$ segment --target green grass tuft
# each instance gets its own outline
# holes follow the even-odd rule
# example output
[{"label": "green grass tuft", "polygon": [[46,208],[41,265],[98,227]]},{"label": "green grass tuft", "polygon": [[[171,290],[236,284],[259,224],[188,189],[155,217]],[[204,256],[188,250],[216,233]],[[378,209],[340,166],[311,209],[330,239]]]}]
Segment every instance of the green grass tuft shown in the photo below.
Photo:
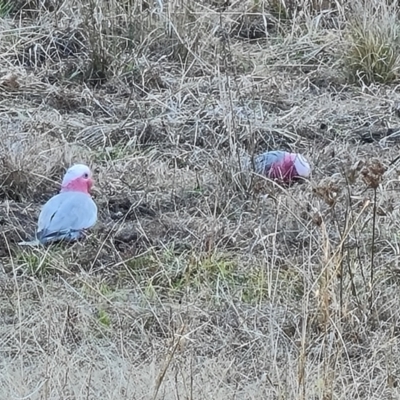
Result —
[{"label": "green grass tuft", "polygon": [[111,326],[111,319],[109,315],[104,309],[100,309],[98,312],[98,322],[102,325],[108,328]]},{"label": "green grass tuft", "polygon": [[8,17],[13,10],[13,4],[12,0],[1,0],[0,3],[0,18],[3,18]]}]

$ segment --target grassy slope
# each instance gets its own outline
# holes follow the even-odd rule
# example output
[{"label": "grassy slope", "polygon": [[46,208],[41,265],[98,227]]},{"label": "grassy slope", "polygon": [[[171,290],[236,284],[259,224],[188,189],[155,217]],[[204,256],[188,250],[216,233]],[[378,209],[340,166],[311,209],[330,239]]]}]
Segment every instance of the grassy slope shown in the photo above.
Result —
[{"label": "grassy slope", "polygon": [[[374,192],[365,182],[365,173],[376,181],[371,160],[377,157],[387,166],[398,154],[396,138],[367,144],[359,134],[400,126],[395,85],[346,85],[343,51],[345,44],[346,8],[317,17],[309,10],[282,23],[272,17],[278,2],[236,3],[225,8],[217,2],[165,2],[162,13],[151,3],[91,0],[83,7],[80,1],[66,0],[55,8],[49,3],[31,6],[1,19],[0,94],[0,223],[3,229],[0,242],[0,398],[59,399],[257,399],[386,399],[398,397],[399,334],[398,187],[396,166],[389,166],[377,190],[373,291],[370,286]],[[100,221],[86,243],[40,249],[19,248],[15,243],[33,233],[40,206],[55,192],[65,167],[79,161],[90,163],[95,172]],[[250,175],[239,166],[243,156],[275,148],[290,149],[304,153],[314,166],[311,181],[285,189]],[[250,31],[265,37],[251,41],[245,37]]]}]

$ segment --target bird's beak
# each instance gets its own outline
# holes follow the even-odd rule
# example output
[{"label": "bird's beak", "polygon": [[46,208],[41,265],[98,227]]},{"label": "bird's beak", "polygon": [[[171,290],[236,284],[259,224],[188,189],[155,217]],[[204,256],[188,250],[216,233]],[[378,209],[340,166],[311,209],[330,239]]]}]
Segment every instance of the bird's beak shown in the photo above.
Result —
[{"label": "bird's beak", "polygon": [[93,181],[92,178],[88,178],[87,181],[88,192],[90,193],[92,190],[93,185]]}]

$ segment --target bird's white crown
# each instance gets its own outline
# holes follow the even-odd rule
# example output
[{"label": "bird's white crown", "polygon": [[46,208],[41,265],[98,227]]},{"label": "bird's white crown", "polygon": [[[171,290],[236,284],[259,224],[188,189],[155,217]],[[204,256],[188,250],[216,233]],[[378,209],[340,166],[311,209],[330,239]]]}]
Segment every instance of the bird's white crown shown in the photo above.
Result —
[{"label": "bird's white crown", "polygon": [[78,178],[83,177],[87,173],[87,177],[91,177],[91,171],[89,167],[83,164],[75,164],[68,169],[63,178],[62,185],[64,186],[68,184],[70,182]]},{"label": "bird's white crown", "polygon": [[309,177],[311,173],[311,169],[309,164],[305,158],[301,155],[296,153],[296,157],[294,163],[297,172],[299,176],[306,178],[308,178]]}]

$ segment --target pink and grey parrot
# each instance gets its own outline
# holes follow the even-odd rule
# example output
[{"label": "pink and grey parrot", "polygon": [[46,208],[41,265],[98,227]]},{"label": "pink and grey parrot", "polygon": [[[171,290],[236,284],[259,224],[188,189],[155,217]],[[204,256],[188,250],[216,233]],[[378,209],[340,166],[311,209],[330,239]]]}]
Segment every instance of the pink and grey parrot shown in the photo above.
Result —
[{"label": "pink and grey parrot", "polygon": [[309,164],[303,156],[299,154],[282,151],[271,151],[261,154],[255,158],[255,172],[268,178],[286,183],[303,178],[308,178],[312,172]]},{"label": "pink and grey parrot", "polygon": [[97,220],[97,207],[89,193],[93,184],[91,171],[86,165],[80,164],[76,164],[68,169],[62,181],[60,193],[52,197],[43,207],[39,216],[36,240],[29,242],[22,242],[21,245],[35,245],[64,240],[71,241],[79,239],[83,234],[85,230],[93,226]]}]

